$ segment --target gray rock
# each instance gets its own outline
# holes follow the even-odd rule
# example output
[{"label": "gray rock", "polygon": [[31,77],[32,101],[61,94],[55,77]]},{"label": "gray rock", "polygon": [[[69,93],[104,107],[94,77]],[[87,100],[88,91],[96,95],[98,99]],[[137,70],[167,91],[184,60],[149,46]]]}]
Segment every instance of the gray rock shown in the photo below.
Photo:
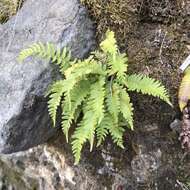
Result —
[{"label": "gray rock", "polygon": [[57,129],[53,129],[48,115],[46,102],[48,101],[43,96],[48,85],[55,79],[57,74],[49,63],[47,62],[37,60],[29,59],[23,64],[18,63],[16,59],[19,53],[22,49],[27,47],[31,44],[38,41],[45,42],[51,42],[55,44],[59,47],[69,46],[71,49],[73,56],[81,58],[85,56],[95,45],[93,24],[89,18],[85,9],[81,6],[77,0],[27,0],[22,8],[15,17],[14,17],[5,24],[0,26],[0,110],[0,153],[10,153],[26,149],[47,141],[51,137],[55,134]]},{"label": "gray rock", "polygon": [[39,145],[39,146],[23,151],[7,155],[0,155],[0,189],[30,190],[64,190],[83,190],[87,189],[96,190],[100,189],[97,179],[91,175],[89,171],[86,171],[84,167],[80,166],[76,167],[69,165],[63,153],[59,149],[52,146],[44,145]]}]

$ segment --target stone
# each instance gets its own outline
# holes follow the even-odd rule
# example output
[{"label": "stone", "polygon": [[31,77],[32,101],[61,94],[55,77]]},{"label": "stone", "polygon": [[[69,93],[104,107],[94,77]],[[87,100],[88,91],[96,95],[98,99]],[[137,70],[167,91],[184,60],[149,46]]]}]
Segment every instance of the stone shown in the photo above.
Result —
[{"label": "stone", "polygon": [[82,167],[76,167],[69,165],[63,153],[58,149],[52,146],[45,144],[27,150],[19,152],[6,155],[1,153],[0,158],[0,189],[31,190],[37,189],[38,190],[54,190],[52,189],[61,190],[82,190],[87,189],[98,190],[98,184],[97,179]]},{"label": "stone", "polygon": [[50,63],[30,58],[23,64],[17,62],[17,57],[20,51],[35,42],[51,42],[61,48],[65,46],[70,47],[73,56],[76,57],[81,58],[87,55],[93,48],[95,44],[94,29],[92,21],[89,19],[85,8],[81,6],[77,0],[27,0],[18,12],[16,16],[12,17],[8,22],[0,26],[0,111],[0,153],[10,153],[27,149],[47,141],[51,137],[57,132],[57,128],[51,128],[52,124],[48,115],[47,108],[47,99],[44,98],[44,94],[49,84],[56,78],[58,73]]},{"label": "stone", "polygon": [[[82,158],[78,165],[73,165],[74,161],[74,157],[71,153],[71,147],[65,141],[60,130],[59,136],[57,135],[47,143],[27,150],[9,154],[0,154],[0,189],[31,190],[35,189],[40,190],[49,190],[53,189],[60,190],[111,190],[120,190],[124,189],[131,190],[164,190],[166,189],[177,190],[181,189],[179,183],[183,184],[178,177],[178,172],[184,172],[184,166],[181,160],[183,157],[183,153],[178,146],[174,146],[171,142],[166,139],[160,142],[160,134],[153,131],[145,134],[138,135],[135,142],[139,148],[138,152],[131,150],[127,141],[125,149],[121,149],[108,142],[90,153],[88,147],[83,149]],[[185,174],[188,174],[190,165],[187,161]]]}]

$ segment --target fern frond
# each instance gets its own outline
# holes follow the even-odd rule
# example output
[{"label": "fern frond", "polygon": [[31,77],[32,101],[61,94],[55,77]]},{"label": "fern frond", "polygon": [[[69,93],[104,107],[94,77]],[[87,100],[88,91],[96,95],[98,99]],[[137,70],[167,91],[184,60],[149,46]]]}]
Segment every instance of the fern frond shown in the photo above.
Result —
[{"label": "fern frond", "polygon": [[33,44],[28,48],[21,51],[18,57],[18,59],[21,63],[22,62],[27,58],[31,56],[37,56],[37,57],[45,59],[50,60],[50,59],[55,52],[55,48],[53,44],[49,43],[48,43],[45,45],[40,42],[39,43],[35,43]]},{"label": "fern frond", "polygon": [[79,106],[80,106],[86,97],[89,93],[90,89],[90,82],[86,80],[87,81],[83,80],[84,81],[80,81],[80,83],[72,90],[70,95],[71,103],[71,108],[69,108],[69,102],[68,97],[67,95],[62,103],[62,129],[66,137],[67,143],[68,141],[68,133],[72,122],[75,118],[75,114],[78,107]]},{"label": "fern frond", "polygon": [[57,65],[59,65],[61,74],[64,74],[64,71],[73,63],[71,60],[71,52],[65,48],[64,47],[62,51],[58,48],[57,50],[54,45],[48,42],[45,44],[44,44],[40,42],[39,43],[35,43],[33,44],[28,48],[21,51],[18,57],[18,61],[21,62],[22,62],[27,58],[31,56],[36,56],[42,59],[46,59],[46,60],[50,61],[50,60]]},{"label": "fern frond", "polygon": [[100,43],[100,46],[104,53],[108,53],[112,55],[114,55],[118,52],[118,48],[116,42],[115,35],[114,37],[114,32],[108,30],[106,33],[106,37],[105,40]]},{"label": "fern frond", "polygon": [[125,77],[127,70],[127,63],[128,59],[126,55],[127,54],[122,54],[118,53],[113,57],[109,57],[108,64],[110,67],[110,69],[109,74],[112,75],[116,74],[118,80],[124,80],[125,78]]},{"label": "fern frond", "polygon": [[122,147],[120,148],[124,148],[123,143],[123,134],[125,130],[114,121],[112,116],[111,114],[107,114],[109,115],[107,116],[110,121],[109,123],[111,124],[106,126],[106,127],[109,131],[109,132],[111,135],[113,142],[117,144],[117,146]]},{"label": "fern frond", "polygon": [[103,77],[99,77],[99,80],[93,84],[91,86],[90,95],[88,99],[87,100],[87,104],[85,112],[86,111],[92,111],[94,115],[93,114],[94,120],[94,128],[95,129],[91,130],[90,134],[88,138],[90,143],[90,149],[91,151],[93,147],[94,137],[96,126],[100,124],[104,116],[104,106],[105,92],[105,88],[104,86],[105,82],[105,78]]},{"label": "fern frond", "polygon": [[[92,53],[86,60],[73,60],[71,57],[71,52],[65,48],[62,50],[56,48],[50,43],[45,44],[40,43],[36,43],[21,52],[18,58],[20,62],[30,56],[36,56],[40,58],[46,59],[57,65],[64,79],[56,82],[51,86],[47,93],[49,97],[48,106],[48,111],[55,127],[56,116],[58,107],[61,103],[62,113],[62,121],[61,126],[68,142],[69,132],[72,122],[78,121],[78,115],[82,116],[79,123],[72,136],[72,149],[75,159],[75,165],[79,162],[83,145],[88,141],[90,144],[90,151],[92,150],[94,142],[95,134],[97,135],[97,147],[104,141],[106,136],[110,134],[114,142],[123,149],[123,140],[124,126],[129,125],[129,129],[133,129],[133,106],[130,102],[130,98],[126,89],[126,88],[130,91],[135,91],[155,96],[165,101],[171,105],[167,91],[159,82],[146,76],[136,74],[128,76],[127,73],[127,64],[128,60],[126,54],[121,54],[116,43],[116,40],[112,31],[108,31],[106,34],[106,38],[100,45],[100,50]],[[189,96],[185,94],[188,90],[186,87],[190,80],[188,75],[182,82],[182,88],[179,94],[179,104],[182,109],[184,105],[184,97],[189,99]]]},{"label": "fern frond", "polygon": [[72,151],[74,155],[75,159],[75,164],[78,164],[79,161],[81,156],[81,151],[84,144],[88,139],[94,129],[94,127],[95,119],[93,111],[85,111],[84,116],[81,122],[74,132],[74,134],[72,136],[73,141],[71,142],[72,146]]},{"label": "fern frond", "polygon": [[125,83],[129,91],[135,91],[143,93],[141,94],[146,94],[151,95],[155,97],[157,97],[161,99],[167,103],[172,106],[172,105],[169,99],[169,96],[164,86],[158,81],[154,79],[147,77],[149,76],[144,76],[140,74],[135,74],[127,76]]},{"label": "fern frond", "polygon": [[119,121],[120,105],[120,100],[119,95],[120,91],[120,87],[117,83],[113,83],[112,87],[110,89],[109,85],[107,85],[106,104],[108,113],[107,117],[108,117],[111,123],[112,124],[106,127],[109,131],[111,135],[114,142],[115,143],[122,148],[123,148],[123,141],[122,137],[123,135],[124,129],[118,125]]},{"label": "fern frond", "polygon": [[55,126],[56,118],[57,109],[60,104],[62,96],[64,92],[64,80],[61,80],[56,82],[52,85],[51,86],[47,95],[49,95],[50,100],[48,102],[48,108],[49,114],[53,122],[53,126]]},{"label": "fern frond", "polygon": [[129,96],[125,89],[122,89],[121,87],[120,92],[120,110],[123,116],[127,121],[127,122],[129,125],[130,129],[134,130],[133,129],[133,105],[130,101],[130,97]]},{"label": "fern frond", "polygon": [[65,71],[65,77],[67,78],[72,77],[73,79],[73,77],[77,78],[80,77],[90,74],[94,74],[105,75],[106,73],[103,69],[102,65],[100,64],[96,61],[90,58],[87,59],[83,61],[79,60],[76,64],[74,64],[69,68]]},{"label": "fern frond", "polygon": [[99,125],[97,126],[96,131],[98,143],[97,141],[97,148],[105,139],[105,138],[108,134],[108,130],[110,125],[113,125],[112,119],[110,119],[109,114],[107,114],[105,113],[104,117]]},{"label": "fern frond", "polygon": [[118,123],[118,116],[120,111],[120,107],[119,92],[119,86],[115,83],[114,82],[112,87],[110,83],[110,85],[107,85],[106,103],[107,108],[108,112],[112,115],[113,118],[115,123]]},{"label": "fern frond", "polygon": [[125,130],[120,126],[119,125],[115,125],[117,124],[115,123],[114,122],[112,126],[110,126],[109,131],[111,135],[113,142],[117,144],[116,145],[122,148],[124,148],[123,141],[123,134]]},{"label": "fern frond", "polygon": [[59,65],[59,70],[61,74],[62,72],[63,77],[64,75],[65,70],[69,68],[72,65],[76,63],[76,59],[72,61],[71,55],[71,51],[69,51],[66,47],[61,51],[59,48],[56,52],[52,58],[52,62],[53,62],[57,65]]},{"label": "fern frond", "polygon": [[95,60],[86,60],[84,61],[79,63],[71,66],[70,68],[65,71],[65,78],[66,76],[65,83],[65,88],[67,89],[67,93],[70,94],[70,92],[74,87],[77,83],[84,79],[90,74],[98,74],[104,76],[105,76],[106,72],[103,69],[102,65],[97,63]]},{"label": "fern frond", "polygon": [[77,164],[80,158],[80,153],[83,145],[88,139],[90,143],[90,150],[92,150],[94,140],[94,136],[97,124],[100,123],[104,116],[104,99],[105,95],[104,84],[105,82],[103,77],[101,77],[98,81],[91,85],[90,95],[87,99],[87,101],[83,110],[84,112],[84,116],[79,126],[75,131],[72,137],[74,139],[72,142],[72,149],[75,157],[75,161]]}]

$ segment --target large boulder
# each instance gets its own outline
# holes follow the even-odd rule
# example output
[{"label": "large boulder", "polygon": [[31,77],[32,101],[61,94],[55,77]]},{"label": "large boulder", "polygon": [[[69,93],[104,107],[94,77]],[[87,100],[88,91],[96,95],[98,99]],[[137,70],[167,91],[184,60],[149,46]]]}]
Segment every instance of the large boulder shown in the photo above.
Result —
[{"label": "large boulder", "polygon": [[30,59],[25,63],[22,64],[17,62],[17,56],[22,49],[27,47],[31,44],[38,41],[45,42],[51,42],[60,47],[69,46],[73,54],[73,56],[81,58],[88,54],[88,52],[95,46],[93,24],[89,18],[85,9],[81,6],[77,0],[27,0],[18,14],[5,24],[0,26],[0,153],[11,153],[29,148],[44,142],[55,134],[57,129],[51,127],[50,119],[48,115],[46,101],[43,95],[48,85],[56,78],[57,72],[52,67],[50,63],[42,61]]}]

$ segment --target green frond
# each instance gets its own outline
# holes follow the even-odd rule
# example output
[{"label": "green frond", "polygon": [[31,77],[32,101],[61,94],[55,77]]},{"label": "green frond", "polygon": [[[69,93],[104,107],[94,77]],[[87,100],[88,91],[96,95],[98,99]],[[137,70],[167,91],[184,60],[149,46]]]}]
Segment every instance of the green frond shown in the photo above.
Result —
[{"label": "green frond", "polygon": [[21,51],[18,57],[18,61],[21,62],[22,62],[27,58],[31,56],[36,56],[42,59],[46,59],[46,60],[50,61],[50,60],[57,65],[59,65],[61,74],[64,74],[64,72],[70,65],[71,64],[75,63],[75,61],[71,61],[71,52],[65,48],[64,47],[62,51],[58,48],[57,50],[54,45],[50,43],[42,44],[40,41],[39,43],[35,43],[33,44],[28,48]]},{"label": "green frond", "polygon": [[69,68],[65,71],[65,76],[66,78],[73,77],[78,78],[78,77],[82,78],[80,77],[90,74],[94,74],[105,75],[106,73],[103,69],[102,65],[100,64],[96,61],[90,58],[87,59],[83,61],[79,60],[76,64],[74,64]]},{"label": "green frond", "polygon": [[[82,105],[79,105],[75,111],[74,116],[74,122],[77,123],[77,120],[80,119],[80,116],[82,112]],[[83,100],[83,102],[84,102],[84,101]]]},{"label": "green frond", "polygon": [[109,132],[111,135],[113,142],[117,144],[117,146],[122,147],[120,148],[124,148],[123,143],[123,134],[125,130],[114,121],[112,115],[110,114],[108,114],[107,119],[109,119],[110,120],[108,124],[111,124],[106,126],[109,131]]},{"label": "green frond", "polygon": [[84,60],[86,61],[80,62],[77,64],[73,65],[65,71],[65,78],[66,76],[65,83],[65,89],[67,89],[67,93],[70,94],[70,92],[74,87],[79,82],[87,77],[88,77],[89,74],[96,74],[104,76],[106,73],[103,69],[102,65],[97,63],[95,60]]},{"label": "green frond", "polygon": [[135,74],[127,76],[125,83],[129,91],[135,91],[143,93],[141,94],[146,94],[154,96],[159,98],[167,103],[172,106],[172,105],[169,99],[169,96],[164,86],[158,81],[154,79],[147,77],[149,76],[144,76],[140,74]]},{"label": "green frond", "polygon": [[70,98],[71,104],[71,108],[69,108],[69,102],[68,97],[67,95],[62,103],[62,128],[64,133],[66,137],[67,143],[68,141],[68,133],[71,126],[72,121],[75,120],[75,114],[77,109],[82,103],[85,99],[88,94],[89,94],[90,86],[90,82],[86,80],[87,81],[83,80],[84,81],[80,81],[78,85],[71,91]]},{"label": "green frond", "polygon": [[106,103],[107,108],[108,112],[112,115],[113,118],[115,123],[118,123],[118,116],[120,111],[120,107],[119,92],[120,92],[119,90],[119,86],[115,83],[114,82],[112,86],[112,84],[108,85],[107,86]]},{"label": "green frond", "polygon": [[94,120],[94,128],[95,129],[91,130],[90,134],[88,138],[90,143],[90,150],[92,150],[94,139],[94,137],[96,126],[100,124],[104,116],[104,106],[105,92],[105,88],[104,86],[105,82],[105,78],[103,77],[99,77],[99,80],[93,84],[91,86],[90,94],[88,99],[87,100],[87,104],[85,112],[86,111],[92,111],[94,115],[93,114]]},{"label": "green frond", "polygon": [[100,46],[104,53],[110,53],[112,55],[116,54],[118,50],[117,43],[116,45],[116,40],[114,34],[114,32],[108,30],[106,33],[106,37],[104,41],[101,42]]},{"label": "green frond", "polygon": [[55,126],[56,118],[57,109],[60,104],[62,96],[64,92],[64,80],[60,80],[60,81],[55,82],[50,88],[48,93],[46,94],[49,95],[49,99],[50,98],[48,102],[48,110],[51,118],[53,122],[53,126]]},{"label": "green frond", "polygon": [[97,60],[103,64],[106,65],[107,63],[107,55],[103,53],[101,52],[103,51],[95,51],[91,53],[91,56],[93,56],[93,59]]},{"label": "green frond", "polygon": [[109,74],[112,75],[116,74],[118,80],[124,80],[125,78],[125,77],[127,70],[127,63],[128,59],[126,55],[127,54],[122,54],[118,53],[113,57],[109,57],[108,64],[110,67],[110,69]]},{"label": "green frond", "polygon": [[22,62],[27,58],[31,56],[37,56],[37,57],[45,59],[50,60],[50,59],[55,52],[55,48],[53,44],[49,43],[48,43],[45,45],[40,42],[39,43],[35,43],[33,44],[28,48],[21,51],[18,57],[19,62]]},{"label": "green frond", "polygon": [[130,101],[130,98],[128,94],[125,89],[122,89],[121,87],[120,92],[120,110],[123,116],[126,120],[129,125],[130,129],[134,130],[133,129],[133,105]]},{"label": "green frond", "polygon": [[111,87],[107,86],[106,103],[108,114],[107,116],[110,121],[109,120],[110,125],[106,125],[108,126],[106,127],[111,135],[112,138],[114,142],[115,143],[122,148],[123,148],[123,135],[124,129],[118,125],[119,121],[120,105],[120,96],[119,98],[120,91],[120,87],[117,83],[113,83]]},{"label": "green frond", "polygon": [[118,125],[115,124],[117,123],[113,123],[113,124],[114,125],[110,126],[109,131],[111,135],[113,142],[118,146],[122,148],[124,148],[123,141],[123,134],[125,130],[120,126]]},{"label": "green frond", "polygon": [[66,47],[61,51],[59,48],[54,55],[54,57],[52,57],[52,62],[53,62],[57,65],[59,65],[60,74],[61,72],[64,76],[65,69],[66,70],[72,65],[76,63],[76,59],[74,60],[73,61],[71,57],[71,53]]},{"label": "green frond", "polygon": [[97,143],[97,148],[105,139],[105,138],[108,134],[108,130],[109,126],[113,124],[112,121],[112,119],[110,119],[109,114],[107,114],[105,113],[104,117],[101,122],[97,127],[96,130],[97,138],[98,142]]},{"label": "green frond", "polygon": [[94,129],[95,118],[94,115],[93,111],[85,111],[84,114],[84,116],[81,122],[77,128],[75,130],[73,135],[72,136],[73,141],[71,142],[72,146],[72,151],[74,155],[75,159],[75,164],[78,164],[79,161],[81,156],[81,151],[84,144],[89,138],[89,136],[93,133]]},{"label": "green frond", "polygon": [[80,159],[80,154],[83,144],[88,140],[90,143],[90,150],[92,150],[94,140],[94,136],[96,128],[99,122],[100,123],[104,116],[104,99],[105,95],[104,84],[105,82],[103,77],[101,77],[98,81],[91,85],[91,87],[90,92],[83,110],[84,114],[83,118],[79,126],[75,131],[72,137],[74,139],[72,142],[72,149],[75,157],[75,161],[77,164]]}]

